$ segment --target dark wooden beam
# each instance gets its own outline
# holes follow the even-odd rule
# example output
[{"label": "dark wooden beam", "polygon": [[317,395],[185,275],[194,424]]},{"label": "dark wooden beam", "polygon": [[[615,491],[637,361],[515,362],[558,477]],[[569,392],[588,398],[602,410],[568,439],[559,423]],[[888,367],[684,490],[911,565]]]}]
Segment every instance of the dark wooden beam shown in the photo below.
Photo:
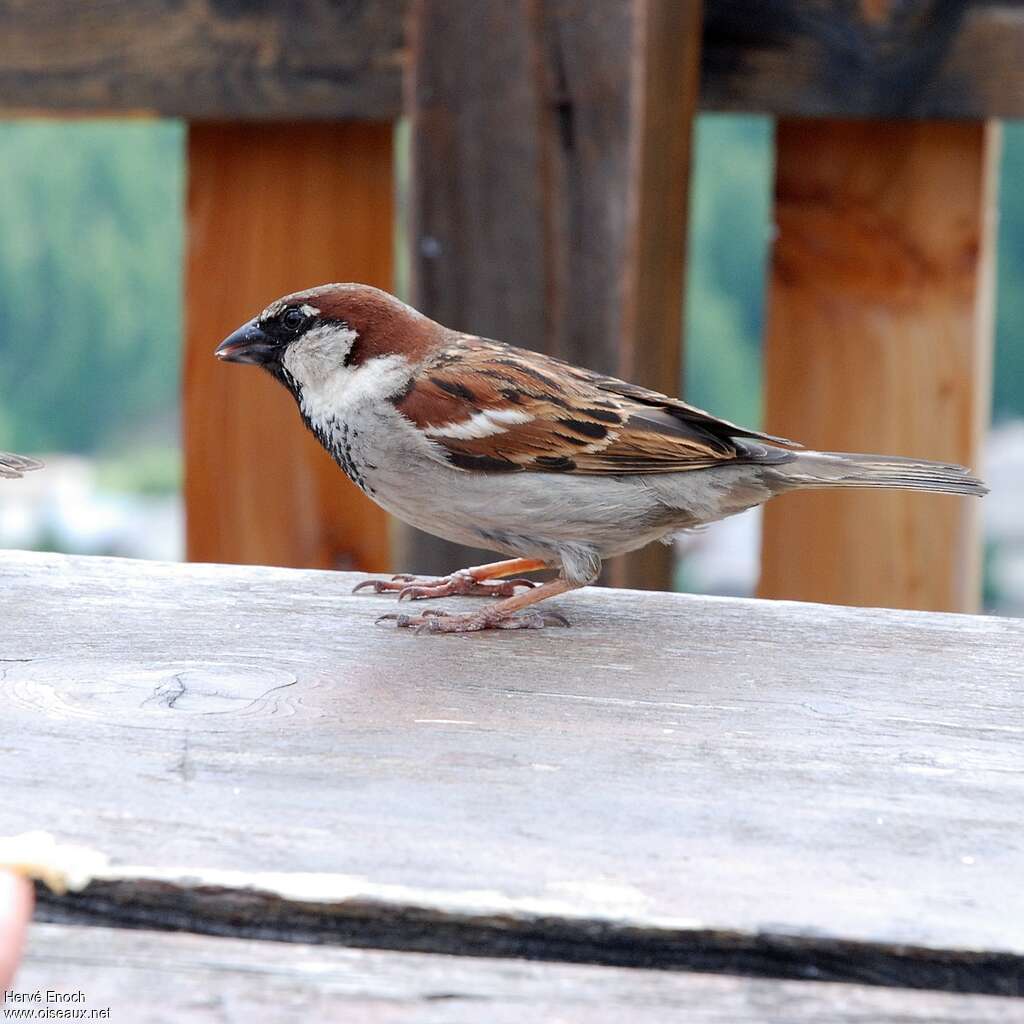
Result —
[{"label": "dark wooden beam", "polygon": [[[395,118],[401,110],[401,78],[410,0],[293,0],[285,6],[249,0],[198,0],[191,4],[141,0],[128,4],[114,0],[0,0],[0,104],[9,112],[148,112],[171,116],[220,119]],[[706,0],[701,103],[703,109],[756,111],[779,116],[872,116],[971,119],[1024,116],[1024,9],[1017,3],[982,0],[771,0]],[[630,5],[624,0],[560,3],[570,21],[573,10],[614,18],[625,17]],[[502,25],[516,5],[502,0],[472,0],[481,21]],[[450,0],[453,14],[461,0]]]},{"label": "dark wooden beam", "polygon": [[[493,6],[462,0],[421,0],[414,7],[411,88],[412,157],[409,241],[412,303],[448,325],[542,351],[673,393],[679,388],[682,291],[690,127],[695,105],[699,51],[700,3],[649,0],[637,3],[519,2]],[[670,585],[670,551],[658,547],[628,558],[606,576],[620,585],[664,588]],[[410,539],[404,560],[414,570],[443,571],[483,556],[420,536]]]},{"label": "dark wooden beam", "polygon": [[8,111],[148,113],[197,119],[391,119],[400,110],[404,0],[294,0],[284,5],[251,0],[198,0],[186,3],[163,0],[28,0],[0,0],[0,103]]},{"label": "dark wooden beam", "polygon": [[755,111],[781,116],[965,119],[1024,116],[1024,9],[1019,3],[965,0],[771,0],[707,0],[702,73],[702,108],[727,111]]}]

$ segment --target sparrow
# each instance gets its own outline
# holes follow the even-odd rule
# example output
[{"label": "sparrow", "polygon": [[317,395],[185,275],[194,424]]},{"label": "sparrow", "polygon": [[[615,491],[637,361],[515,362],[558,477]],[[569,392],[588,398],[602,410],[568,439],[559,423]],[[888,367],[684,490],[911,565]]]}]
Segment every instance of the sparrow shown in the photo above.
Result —
[{"label": "sparrow", "polygon": [[[496,551],[506,559],[426,581],[405,575],[360,583],[378,593],[397,590],[399,600],[482,594],[500,599],[479,612],[449,615],[441,611],[383,616],[401,627],[442,633],[568,625],[563,616],[537,611],[537,603],[594,582],[604,560],[751,508],[783,493],[806,488],[890,488],[982,496],[988,489],[964,467],[903,457],[811,451],[795,442],[734,424],[672,397],[535,352],[449,329],[385,292],[361,283],[327,284],[280,298],[221,342],[214,354],[223,361],[261,365],[293,395],[304,423],[353,482],[389,513],[424,531],[452,541]],[[539,585],[520,574],[544,568],[557,569],[558,577]]]},{"label": "sparrow", "polygon": [[42,463],[35,459],[10,453],[0,452],[0,478],[20,478],[26,472],[42,468]]}]

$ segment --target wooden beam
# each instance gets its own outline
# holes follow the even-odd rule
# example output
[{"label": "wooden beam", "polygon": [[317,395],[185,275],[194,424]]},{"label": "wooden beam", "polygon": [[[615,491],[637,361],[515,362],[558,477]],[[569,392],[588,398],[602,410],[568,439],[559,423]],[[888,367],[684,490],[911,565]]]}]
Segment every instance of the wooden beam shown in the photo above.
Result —
[{"label": "wooden beam", "polygon": [[[419,0],[414,7],[410,101],[412,156],[409,243],[412,303],[450,326],[532,348],[674,393],[680,385],[680,341],[688,163],[699,54],[700,3],[647,0],[634,4],[515,3],[488,5],[462,0]],[[606,575],[620,585],[666,588],[671,584],[671,551],[657,547],[623,560]],[[403,563],[420,570],[443,571],[480,560],[481,554],[410,534]]]},{"label": "wooden beam", "polygon": [[[574,626],[531,635],[417,636],[373,624],[394,598],[350,593],[355,574],[0,552],[3,757],[0,837],[42,828],[109,853],[113,863],[84,893],[41,899],[39,912],[53,919],[445,953],[692,969],[1021,995],[1024,991],[1024,886],[1024,844],[1020,843],[1023,620],[588,589],[551,602]],[[447,611],[480,605],[468,597],[439,603]]]},{"label": "wooden beam", "polygon": [[188,557],[193,560],[261,563],[310,567],[354,567],[377,571],[388,567],[388,517],[347,480],[302,425],[293,401],[267,375],[222,366],[211,355],[218,340],[281,294],[331,280],[357,280],[389,288],[392,276],[392,129],[386,125],[253,125],[197,124],[190,127],[187,272],[187,333],[184,376],[185,489]]},{"label": "wooden beam", "polygon": [[[886,452],[959,462],[979,469],[989,412],[997,136],[995,127],[968,123],[919,124],[785,121],[779,124],[776,190],[777,235],[772,262],[766,360],[766,426],[818,449]],[[761,596],[938,610],[977,611],[980,594],[980,503],[972,500],[895,492],[843,492],[789,495],[766,507]]]},{"label": "wooden beam", "polygon": [[873,0],[707,0],[701,106],[712,110],[766,112],[782,117],[801,116],[956,119],[1024,116],[1024,11],[1019,3],[988,0],[915,0],[909,3]]},{"label": "wooden beam", "polygon": [[[529,1019],[574,1024],[664,1024],[665,1020],[684,1019],[691,1024],[722,1024],[723,1020],[751,1024],[862,1024],[866,1021],[915,1024],[1024,1024],[1024,1000],[810,981],[789,981],[475,957],[461,957],[201,936],[190,934],[38,923],[31,928],[27,953],[13,990],[28,995],[37,990],[75,993],[85,985],[85,1010],[111,1007],[110,1019],[146,1024],[188,1020],[189,1024],[222,1024],[226,1020],[257,1020],[262,1024],[292,1024],[297,1020],[358,1021],[362,1024],[511,1024]],[[18,1008],[11,997],[8,1011]]]},{"label": "wooden beam", "polygon": [[91,0],[87,4],[74,0],[0,0],[4,30],[0,35],[0,96],[6,111],[151,113],[195,119],[392,119],[400,109],[405,0],[294,0],[287,5],[239,0],[168,3],[164,0]]},{"label": "wooden beam", "polygon": [[[231,0],[193,2],[81,0],[0,0],[0,97],[6,112],[146,112],[191,118],[252,119],[394,118],[399,114],[409,0],[291,0],[287,5]],[[755,111],[782,116],[975,118],[1024,116],[1024,9],[1009,0],[917,0],[913,3],[865,0],[706,0],[701,107],[714,110]],[[515,0],[447,0],[448,8],[472,1],[483,21],[502,22]],[[622,0],[586,3],[546,0],[564,11],[610,12],[631,6]],[[674,37],[685,49],[688,36]]]}]

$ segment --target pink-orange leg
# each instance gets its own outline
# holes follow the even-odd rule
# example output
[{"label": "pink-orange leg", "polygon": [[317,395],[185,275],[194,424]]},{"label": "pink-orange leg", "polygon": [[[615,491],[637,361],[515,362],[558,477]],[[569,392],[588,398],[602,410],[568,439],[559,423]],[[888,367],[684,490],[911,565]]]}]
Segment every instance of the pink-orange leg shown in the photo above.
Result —
[{"label": "pink-orange leg", "polygon": [[515,614],[550,597],[579,588],[582,584],[569,582],[560,578],[545,583],[524,593],[510,597],[479,612],[455,615],[439,611],[428,611],[421,614],[410,614],[394,613],[383,616],[376,621],[394,620],[398,628],[414,628],[417,632],[446,633],[472,632],[489,629],[535,629],[550,625],[570,625],[564,617],[556,613],[546,613],[536,610],[520,615]]},{"label": "pink-orange leg", "polygon": [[377,593],[398,591],[398,601],[454,596],[485,596],[504,598],[515,596],[516,587],[533,588],[539,586],[534,581],[518,578],[496,583],[488,582],[521,573],[546,568],[546,562],[534,559],[511,559],[456,571],[446,577],[434,579],[421,579],[405,574],[397,574],[389,580],[367,580],[360,583],[353,589],[353,593],[365,588],[371,588]]}]

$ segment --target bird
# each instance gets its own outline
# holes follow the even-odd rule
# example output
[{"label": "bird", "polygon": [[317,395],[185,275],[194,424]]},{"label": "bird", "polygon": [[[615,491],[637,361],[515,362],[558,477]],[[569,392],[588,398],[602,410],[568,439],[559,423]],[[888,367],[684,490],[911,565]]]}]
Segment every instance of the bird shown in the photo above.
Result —
[{"label": "bird", "polygon": [[42,463],[35,459],[10,453],[0,452],[0,478],[20,478],[26,472],[42,468]]},{"label": "bird", "polygon": [[[448,540],[497,552],[505,558],[429,580],[407,575],[362,581],[355,589],[397,593],[399,601],[465,595],[498,598],[472,613],[448,614],[442,610],[381,616],[400,627],[428,633],[460,633],[491,629],[534,629],[568,623],[564,616],[536,608],[538,603],[596,581],[604,560],[741,512],[789,491],[819,488],[888,488],[981,496],[988,490],[966,467],[906,457],[814,451],[788,439],[738,425],[675,398],[547,355],[447,328],[386,292],[360,283],[334,283],[283,296],[223,340],[214,352],[221,361],[259,365],[292,393],[303,422],[351,480],[384,509],[410,525]],[[522,573],[555,568],[557,576],[539,585]]]}]

